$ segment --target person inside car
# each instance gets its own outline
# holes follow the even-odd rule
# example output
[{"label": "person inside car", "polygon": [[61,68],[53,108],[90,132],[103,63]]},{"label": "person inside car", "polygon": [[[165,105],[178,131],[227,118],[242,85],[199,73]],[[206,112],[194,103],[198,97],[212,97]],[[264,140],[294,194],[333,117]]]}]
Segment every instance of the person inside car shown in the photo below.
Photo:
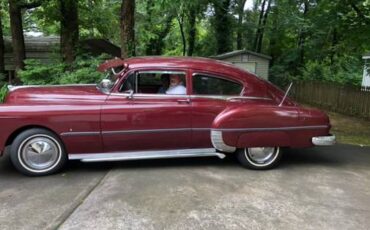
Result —
[{"label": "person inside car", "polygon": [[168,74],[162,74],[161,76],[161,80],[162,86],[159,88],[158,93],[159,94],[165,94],[167,90],[168,89],[170,84],[170,79],[169,81],[170,75]]},{"label": "person inside car", "polygon": [[186,94],[186,88],[183,84],[181,77],[178,75],[171,75],[170,78],[170,83],[169,87],[166,92],[166,94],[175,94],[179,95]]}]

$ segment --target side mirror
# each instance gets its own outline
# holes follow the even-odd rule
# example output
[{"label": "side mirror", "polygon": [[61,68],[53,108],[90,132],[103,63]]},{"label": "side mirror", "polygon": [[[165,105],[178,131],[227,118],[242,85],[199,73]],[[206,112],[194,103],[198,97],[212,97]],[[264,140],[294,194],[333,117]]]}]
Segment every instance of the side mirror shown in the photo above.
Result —
[{"label": "side mirror", "polygon": [[122,92],[126,95],[127,99],[133,99],[134,90],[129,90]]}]

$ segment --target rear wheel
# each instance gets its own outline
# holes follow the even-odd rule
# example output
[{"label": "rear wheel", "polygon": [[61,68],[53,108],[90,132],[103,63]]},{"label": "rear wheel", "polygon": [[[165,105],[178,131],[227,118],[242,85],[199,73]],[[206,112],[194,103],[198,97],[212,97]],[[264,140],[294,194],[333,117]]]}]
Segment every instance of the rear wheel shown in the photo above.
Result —
[{"label": "rear wheel", "polygon": [[279,163],[281,159],[282,155],[282,152],[280,147],[252,147],[254,148],[250,148],[238,149],[237,153],[237,158],[241,165],[247,168],[261,170],[266,169],[270,169],[276,167]]},{"label": "rear wheel", "polygon": [[51,132],[47,130],[36,128],[25,131],[19,134],[14,140],[10,150],[10,157],[13,164],[17,170],[26,175],[31,176],[39,176],[48,175],[56,172],[63,167],[67,160],[67,156],[64,150],[63,144],[57,136]]}]

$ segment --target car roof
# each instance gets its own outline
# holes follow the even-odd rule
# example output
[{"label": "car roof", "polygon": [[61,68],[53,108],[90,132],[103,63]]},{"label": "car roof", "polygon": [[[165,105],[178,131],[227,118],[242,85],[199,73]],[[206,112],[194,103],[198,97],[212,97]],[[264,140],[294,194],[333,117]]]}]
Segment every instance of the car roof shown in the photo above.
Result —
[{"label": "car roof", "polygon": [[217,73],[221,75],[225,75],[238,80],[244,81],[250,78],[256,78],[255,75],[230,63],[222,61],[207,58],[195,57],[169,57],[151,56],[146,57],[137,57],[133,58],[125,59],[125,63],[127,63],[129,69],[142,68],[184,68]]}]

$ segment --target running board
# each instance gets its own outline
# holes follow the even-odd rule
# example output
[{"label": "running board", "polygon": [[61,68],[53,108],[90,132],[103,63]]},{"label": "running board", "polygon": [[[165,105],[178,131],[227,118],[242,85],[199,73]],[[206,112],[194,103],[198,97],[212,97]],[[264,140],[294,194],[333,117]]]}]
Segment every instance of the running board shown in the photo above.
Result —
[{"label": "running board", "polygon": [[103,153],[79,154],[69,154],[69,160],[80,160],[83,162],[92,162],[113,161],[127,161],[131,160],[152,159],[179,158],[202,157],[216,156],[222,159],[226,156],[221,153],[216,152],[216,150],[212,148],[202,148],[200,149],[188,149],[174,150],[152,151],[141,151],[125,152]]}]

